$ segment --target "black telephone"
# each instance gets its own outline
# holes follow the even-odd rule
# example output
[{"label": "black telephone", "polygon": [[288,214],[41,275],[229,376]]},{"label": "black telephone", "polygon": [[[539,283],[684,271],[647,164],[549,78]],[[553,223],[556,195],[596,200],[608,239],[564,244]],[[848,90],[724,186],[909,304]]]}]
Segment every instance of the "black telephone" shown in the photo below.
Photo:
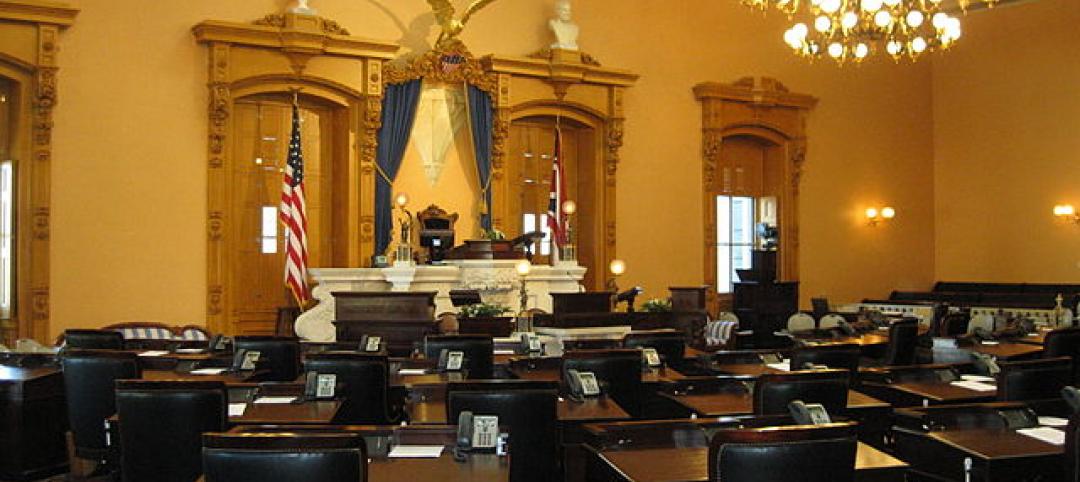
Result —
[{"label": "black telephone", "polygon": [[642,349],[642,357],[643,367],[647,369],[662,367],[662,361],[656,349],[649,347]]},{"label": "black telephone", "polygon": [[1072,386],[1067,386],[1062,389],[1062,396],[1073,412],[1074,413],[1080,413],[1080,389]]},{"label": "black telephone", "polygon": [[483,451],[494,450],[498,444],[499,434],[499,427],[498,416],[490,415],[475,415],[470,411],[464,411],[459,414],[458,421],[457,443],[454,449],[455,460],[464,461],[464,453],[479,450]]},{"label": "black telephone", "polygon": [[463,368],[464,360],[464,352],[460,351],[454,351],[443,349],[440,353],[438,364],[438,370],[442,372],[459,371]]},{"label": "black telephone", "polygon": [[1002,409],[997,412],[1003,419],[1007,428],[1012,429],[1020,429],[1031,428],[1039,426],[1038,417],[1030,408],[1025,407],[1013,408]]},{"label": "black telephone", "polygon": [[800,400],[793,400],[788,406],[791,415],[797,424],[802,425],[818,425],[831,423],[831,419],[827,411],[823,405],[814,403],[807,404]]},{"label": "black telephone", "polygon": [[219,334],[213,337],[208,344],[210,351],[222,351],[226,350],[229,341],[227,336]]},{"label": "black telephone", "polygon": [[943,368],[934,370],[934,374],[935,374],[939,381],[947,383],[961,379],[956,371],[952,368]]},{"label": "black telephone", "polygon": [[381,349],[381,336],[375,336],[363,335],[360,342],[360,349],[362,352],[366,352],[370,353],[375,352],[379,352]]},{"label": "black telephone", "polygon": [[534,333],[521,333],[521,350],[523,354],[542,354],[543,348],[539,336]]},{"label": "black telephone", "polygon": [[567,370],[567,382],[569,386],[571,398],[582,400],[585,398],[598,397],[601,393],[600,386],[598,380],[593,372],[580,372],[574,368]]},{"label": "black telephone", "polygon": [[837,328],[841,330],[844,334],[849,336],[853,336],[857,334],[857,330],[849,323],[845,320],[839,320],[837,324]]},{"label": "black telephone", "polygon": [[991,376],[997,375],[1001,370],[994,356],[976,352],[972,352],[973,361],[976,368],[980,373]]},{"label": "black telephone", "polygon": [[773,364],[782,363],[783,359],[779,353],[766,353],[758,355],[763,364]]},{"label": "black telephone", "polygon": [[255,350],[239,349],[234,355],[231,367],[231,371],[247,371],[254,370],[261,356],[261,352]]},{"label": "black telephone", "polygon": [[307,372],[306,377],[304,395],[304,399],[309,400],[315,400],[330,399],[334,398],[336,389],[336,374],[320,374],[316,372]]}]

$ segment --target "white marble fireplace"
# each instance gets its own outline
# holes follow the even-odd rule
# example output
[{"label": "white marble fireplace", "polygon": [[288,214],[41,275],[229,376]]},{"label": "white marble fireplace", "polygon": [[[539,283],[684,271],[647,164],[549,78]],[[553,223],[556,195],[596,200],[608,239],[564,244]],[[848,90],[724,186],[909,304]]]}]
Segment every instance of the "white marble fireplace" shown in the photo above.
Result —
[{"label": "white marble fireplace", "polygon": [[[316,284],[312,295],[319,301],[318,305],[302,314],[297,320],[295,326],[296,333],[305,340],[317,342],[336,341],[335,329],[332,323],[336,312],[332,291],[436,291],[436,314],[456,311],[451,304],[448,292],[453,289],[470,289],[479,291],[484,302],[502,304],[517,312],[520,308],[520,288],[522,280],[515,268],[517,260],[450,260],[439,266],[423,265],[397,266],[385,268],[314,268],[309,271]],[[538,308],[550,313],[552,304],[550,293],[583,291],[581,283],[587,269],[572,262],[562,262],[554,266],[534,265],[524,280],[528,294],[528,308]]]}]

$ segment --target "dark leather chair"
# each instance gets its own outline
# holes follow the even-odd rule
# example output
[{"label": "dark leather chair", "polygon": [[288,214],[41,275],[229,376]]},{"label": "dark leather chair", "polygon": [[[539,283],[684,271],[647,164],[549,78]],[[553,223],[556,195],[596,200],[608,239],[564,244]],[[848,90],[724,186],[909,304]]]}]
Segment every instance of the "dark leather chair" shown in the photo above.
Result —
[{"label": "dark leather chair", "polygon": [[1055,358],[1065,356],[1071,357],[1074,363],[1073,382],[1080,382],[1080,327],[1072,327],[1070,328],[1062,328],[1056,329],[1046,334],[1043,346],[1044,346],[1043,356],[1046,358]]},{"label": "dark leather chair", "polygon": [[63,372],[69,422],[73,436],[75,455],[81,458],[100,461],[105,459],[108,452],[105,442],[106,438],[104,426],[105,420],[116,413],[115,381],[121,379],[137,379],[141,377],[138,359],[136,353],[104,350],[73,350],[66,353],[62,359]]},{"label": "dark leather chair", "polygon": [[367,480],[367,452],[363,437],[358,433],[255,433],[233,434],[212,433],[204,435],[202,454],[205,471],[205,482],[257,482],[274,480],[316,482],[363,482]]},{"label": "dark leather chair", "polygon": [[494,346],[492,337],[483,335],[431,335],[424,338],[424,353],[426,358],[433,360],[438,360],[441,350],[462,351],[465,357],[464,368],[469,379],[488,379],[493,378],[493,354]]},{"label": "dark leather chair", "polygon": [[850,482],[855,481],[855,463],[857,448],[855,425],[851,423],[839,423],[819,426],[797,426],[720,430],[715,433],[710,443],[709,456],[709,480],[715,482]]},{"label": "dark leather chair", "polygon": [[477,415],[498,415],[500,427],[505,427],[509,430],[511,455],[510,482],[543,482],[559,479],[558,466],[558,418],[557,414],[558,384],[554,382],[513,380],[486,380],[474,382],[450,383],[447,388],[447,414],[449,423],[456,423],[459,414],[464,411],[470,411]]},{"label": "dark leather chair", "polygon": [[970,315],[966,313],[950,313],[943,316],[939,322],[939,330],[936,336],[945,337],[954,337],[963,335],[967,333],[970,320]]},{"label": "dark leather chair", "polygon": [[887,346],[883,364],[887,366],[910,365],[915,364],[915,356],[917,345],[919,324],[917,319],[910,319],[906,318],[892,323],[889,328],[889,341]]},{"label": "dark leather chair", "polygon": [[788,404],[796,399],[808,403],[821,403],[830,414],[842,413],[846,411],[850,372],[846,370],[830,369],[828,370],[796,371],[780,374],[765,374],[760,376],[754,385],[753,394],[753,409],[755,415],[781,415],[789,413]]},{"label": "dark leather chair", "polygon": [[611,350],[590,350],[570,351],[563,354],[560,371],[564,388],[566,387],[567,371],[573,369],[582,372],[593,372],[607,394],[626,411],[633,415],[641,414],[643,409],[641,370],[641,355],[638,349],[613,349]]},{"label": "dark leather chair", "polygon": [[263,381],[275,381],[290,382],[296,380],[299,375],[301,347],[298,338],[269,336],[239,336],[234,338],[234,350],[246,349],[260,351],[260,359],[257,365],[258,369],[268,371],[265,375],[258,377]]},{"label": "dark leather chair", "polygon": [[1071,383],[1073,370],[1073,360],[1067,357],[1011,362],[998,362],[1001,369],[998,379],[998,401],[1043,400],[1055,399],[1061,397],[1061,389]]},{"label": "dark leather chair", "polygon": [[337,381],[342,388],[338,395],[344,397],[343,403],[334,422],[348,424],[389,424],[397,422],[397,417],[392,415],[388,397],[389,387],[388,361],[386,356],[344,352],[328,352],[307,355],[303,364],[305,372],[314,372],[337,375]]},{"label": "dark leather chair", "polygon": [[64,331],[64,342],[69,349],[121,350],[124,348],[124,341],[123,336],[120,332],[109,330],[75,329],[70,329]]},{"label": "dark leather chair", "polygon": [[1074,414],[1069,418],[1069,422],[1066,428],[1066,437],[1064,449],[1065,465],[1064,469],[1066,482],[1080,482],[1080,414]]},{"label": "dark leather chair", "polygon": [[808,364],[825,366],[829,368],[845,369],[852,373],[852,377],[857,373],[860,355],[860,347],[855,344],[832,344],[834,345],[805,346],[796,348],[791,354],[791,370],[803,370],[808,369]]},{"label": "dark leather chair", "polygon": [[672,330],[656,330],[652,331],[629,332],[623,339],[623,348],[654,348],[664,362],[668,364],[677,363],[684,358],[686,345],[685,334]]},{"label": "dark leather chair", "polygon": [[226,428],[227,406],[226,392],[223,382],[122,380],[117,382],[116,396],[117,412],[119,416],[123,482],[192,482],[202,474],[202,434],[209,432],[222,432]]}]

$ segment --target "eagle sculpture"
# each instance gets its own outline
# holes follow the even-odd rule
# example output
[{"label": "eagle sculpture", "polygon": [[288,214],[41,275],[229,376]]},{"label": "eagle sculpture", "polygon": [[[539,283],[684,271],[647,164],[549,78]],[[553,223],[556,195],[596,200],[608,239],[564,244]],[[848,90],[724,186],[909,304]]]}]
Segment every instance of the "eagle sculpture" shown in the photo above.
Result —
[{"label": "eagle sculpture", "polygon": [[474,0],[466,9],[460,20],[454,18],[455,10],[450,0],[427,0],[431,6],[436,22],[441,28],[441,32],[435,44],[436,48],[446,43],[456,40],[457,36],[461,33],[465,25],[473,15],[496,0]]}]

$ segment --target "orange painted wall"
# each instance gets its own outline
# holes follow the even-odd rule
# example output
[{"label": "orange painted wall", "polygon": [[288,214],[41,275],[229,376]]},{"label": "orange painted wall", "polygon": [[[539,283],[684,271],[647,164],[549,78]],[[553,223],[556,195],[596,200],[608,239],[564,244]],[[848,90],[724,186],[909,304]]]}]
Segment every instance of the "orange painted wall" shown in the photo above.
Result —
[{"label": "orange painted wall", "polygon": [[933,74],[936,199],[936,275],[937,279],[1013,282],[1080,282],[1080,226],[1063,224],[1052,217],[1052,206],[1066,202],[1080,207],[1080,49],[1080,3],[1075,0],[1043,0],[968,16],[964,40],[953,52],[935,61]]},{"label": "orange painted wall", "polygon": [[[813,95],[821,99],[808,124],[810,148],[801,185],[801,268],[804,298],[823,293],[838,301],[881,296],[894,288],[925,289],[934,277],[934,181],[929,63],[898,64],[882,59],[840,69],[826,61],[811,65],[790,55],[779,39],[786,19],[781,15],[760,16],[732,2],[711,0],[593,0],[575,2],[575,20],[582,26],[581,47],[607,65],[641,73],[642,78],[625,96],[627,121],[618,182],[618,254],[630,266],[621,284],[643,284],[649,296],[666,296],[666,286],[698,284],[702,279],[700,108],[690,90],[699,81],[733,81],[748,75],[777,77],[794,91]],[[81,11],[77,24],[62,36],[60,102],[56,112],[53,194],[52,332],[137,319],[152,319],[178,324],[203,322],[205,317],[206,51],[193,41],[189,28],[205,19],[250,21],[283,7],[284,0],[149,2],[142,0],[71,0]],[[431,14],[423,0],[314,0],[312,5],[359,36],[402,42],[405,51],[424,47],[435,38]],[[525,55],[552,41],[545,30],[551,0],[506,0],[493,4],[472,20],[462,38],[476,54]],[[876,229],[866,228],[857,215],[870,203],[890,203],[900,213],[892,225]]]}]

